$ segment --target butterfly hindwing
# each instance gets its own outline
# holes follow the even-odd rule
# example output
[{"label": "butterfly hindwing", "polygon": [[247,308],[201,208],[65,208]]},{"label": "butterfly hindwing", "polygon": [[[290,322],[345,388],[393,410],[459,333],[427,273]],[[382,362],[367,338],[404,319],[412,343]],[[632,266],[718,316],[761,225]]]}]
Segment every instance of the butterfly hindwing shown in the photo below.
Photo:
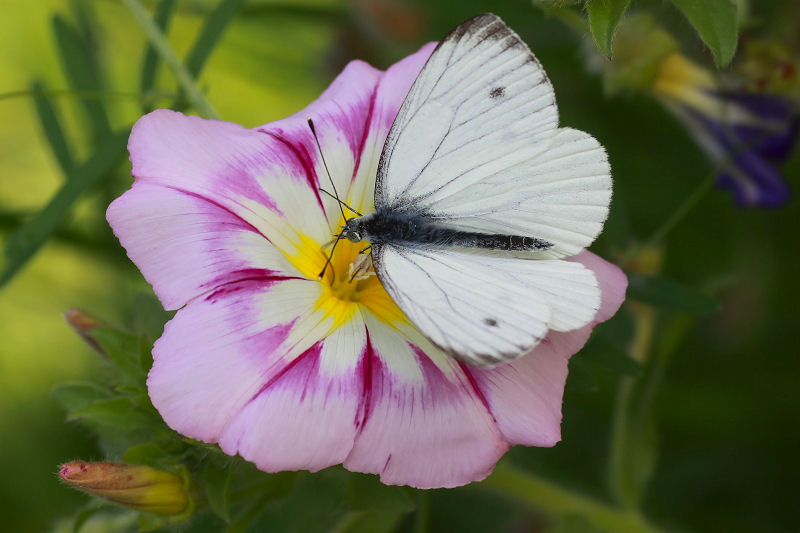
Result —
[{"label": "butterfly hindwing", "polygon": [[600,292],[593,273],[578,262],[555,260],[533,260],[421,246],[407,247],[390,244],[373,245],[373,264],[381,282],[397,304],[426,337],[446,353],[472,365],[488,366],[517,358],[536,346],[549,330],[564,331],[583,326],[593,318],[599,306]]},{"label": "butterfly hindwing", "polygon": [[575,255],[597,237],[607,216],[611,192],[610,171],[605,151],[592,136],[576,130],[558,127],[558,115],[553,89],[540,63],[519,37],[494,15],[484,13],[459,25],[441,41],[415,81],[395,120],[383,150],[377,176],[375,202],[377,208],[423,213],[444,226],[460,230],[537,237],[555,244],[545,255],[554,258]]}]

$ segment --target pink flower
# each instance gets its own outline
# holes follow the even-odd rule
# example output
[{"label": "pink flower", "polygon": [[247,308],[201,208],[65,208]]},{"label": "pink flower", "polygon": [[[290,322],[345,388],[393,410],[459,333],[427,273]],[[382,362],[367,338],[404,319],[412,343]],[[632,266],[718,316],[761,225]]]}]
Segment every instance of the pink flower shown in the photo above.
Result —
[{"label": "pink flower", "polygon": [[[316,189],[328,181],[305,118],[313,117],[335,186],[346,202],[363,213],[372,210],[376,170],[383,143],[403,99],[433,47],[431,43],[383,73],[358,60],[351,63],[314,104],[291,117],[254,129],[160,110],[143,117],[134,127],[129,144],[135,184],[110,206],[107,214],[111,227],[167,309],[179,309],[156,344],[148,385],[152,402],[172,428],[192,438],[219,445],[227,454],[239,454],[266,472],[303,469],[313,471],[341,463],[351,471],[380,474],[382,482],[424,488],[457,486],[485,478],[510,445],[553,446],[560,438],[561,404],[569,357],[584,345],[594,324],[570,332],[552,333],[529,354],[495,369],[474,369],[444,355],[420,334],[389,297],[375,276],[349,282],[348,269],[362,246],[341,241],[323,280],[316,280],[326,258],[323,248],[341,223],[338,205]],[[594,270],[604,297],[595,324],[614,315],[623,299],[627,281],[619,269],[586,251],[572,258]]]}]

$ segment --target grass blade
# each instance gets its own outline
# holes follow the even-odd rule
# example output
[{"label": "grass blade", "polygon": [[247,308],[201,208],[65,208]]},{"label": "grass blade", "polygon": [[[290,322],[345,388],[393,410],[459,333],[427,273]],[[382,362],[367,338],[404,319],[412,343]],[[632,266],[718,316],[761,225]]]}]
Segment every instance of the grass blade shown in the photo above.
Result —
[{"label": "grass blade", "polygon": [[[154,47],[148,42],[146,47],[142,64],[140,82],[140,89],[143,94],[147,94],[155,85],[156,77],[160,61],[160,57]],[[156,7],[154,14],[154,23],[162,32],[166,32],[177,5],[177,0],[161,0]],[[148,112],[153,108],[148,102],[143,105],[144,112]]]},{"label": "grass blade", "polygon": [[120,0],[131,11],[136,21],[145,33],[146,37],[166,65],[173,73],[191,105],[207,118],[217,118],[217,115],[195,83],[195,81],[189,72],[177,56],[161,30],[150,16],[139,0]]},{"label": "grass blade", "polygon": [[[103,85],[98,67],[92,59],[92,54],[87,42],[77,30],[61,16],[56,15],[53,19],[53,26],[63,69],[72,89],[77,92],[94,92],[103,90]],[[98,141],[104,139],[110,134],[111,130],[107,114],[104,105],[101,101],[92,99],[82,99],[81,102],[89,120],[89,125],[94,139]]]},{"label": "grass blade", "polygon": [[209,13],[205,20],[204,25],[187,56],[185,63],[187,69],[194,78],[198,77],[202,69],[222,35],[225,29],[244,2],[244,0],[221,0],[215,9]]},{"label": "grass blade", "polygon": [[26,263],[61,225],[68,215],[73,205],[80,195],[98,182],[113,169],[125,152],[130,129],[110,135],[104,140],[91,158],[69,172],[67,181],[44,208],[10,235],[6,243],[5,251],[5,260],[0,278],[0,287],[4,286]]},{"label": "grass blade", "polygon": [[38,81],[33,83],[31,88],[34,95],[34,102],[36,110],[43,132],[58,163],[62,170],[66,173],[70,171],[74,164],[71,151],[68,144],[66,137],[56,110],[49,98],[40,94],[43,89],[43,85]]}]

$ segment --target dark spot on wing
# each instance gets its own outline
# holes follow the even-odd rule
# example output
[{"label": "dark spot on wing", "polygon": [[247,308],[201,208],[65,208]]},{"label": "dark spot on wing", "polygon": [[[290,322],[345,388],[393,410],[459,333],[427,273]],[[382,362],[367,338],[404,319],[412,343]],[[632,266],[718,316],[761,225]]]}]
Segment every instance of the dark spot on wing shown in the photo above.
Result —
[{"label": "dark spot on wing", "polygon": [[484,318],[484,323],[489,326],[493,326],[494,327],[498,325],[497,321],[495,319],[487,317],[488,318]]},{"label": "dark spot on wing", "polygon": [[491,89],[489,95],[492,98],[498,98],[504,96],[505,92],[505,88],[501,86],[499,86]]}]

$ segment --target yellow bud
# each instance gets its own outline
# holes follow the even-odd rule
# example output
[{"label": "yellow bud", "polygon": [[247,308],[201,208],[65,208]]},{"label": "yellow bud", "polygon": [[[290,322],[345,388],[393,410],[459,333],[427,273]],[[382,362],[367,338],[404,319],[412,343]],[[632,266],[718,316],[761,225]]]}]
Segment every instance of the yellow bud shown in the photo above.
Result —
[{"label": "yellow bud", "polygon": [[185,482],[180,476],[143,465],[131,465],[118,463],[73,461],[60,466],[59,475],[63,481],[76,488],[123,506],[142,511],[146,511],[162,515],[177,515],[186,510],[190,503]]}]

